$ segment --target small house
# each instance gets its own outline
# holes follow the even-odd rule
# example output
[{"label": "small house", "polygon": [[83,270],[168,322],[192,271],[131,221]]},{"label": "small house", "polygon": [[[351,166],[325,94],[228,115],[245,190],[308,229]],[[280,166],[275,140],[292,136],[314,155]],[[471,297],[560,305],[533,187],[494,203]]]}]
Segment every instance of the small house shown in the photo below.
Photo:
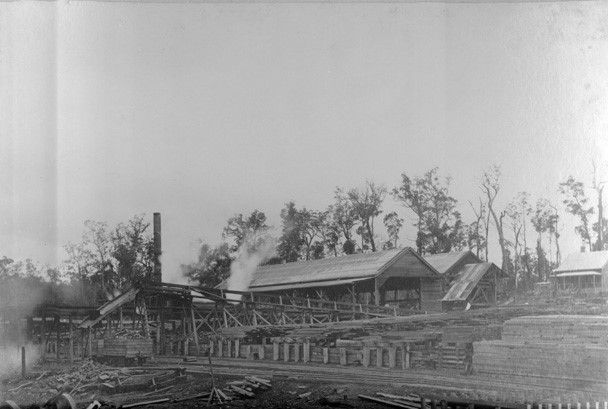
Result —
[{"label": "small house", "polygon": [[552,271],[552,278],[558,290],[574,290],[586,292],[595,292],[606,291],[608,288],[608,251],[598,251],[594,252],[589,252],[575,253],[568,255],[558,268]]}]

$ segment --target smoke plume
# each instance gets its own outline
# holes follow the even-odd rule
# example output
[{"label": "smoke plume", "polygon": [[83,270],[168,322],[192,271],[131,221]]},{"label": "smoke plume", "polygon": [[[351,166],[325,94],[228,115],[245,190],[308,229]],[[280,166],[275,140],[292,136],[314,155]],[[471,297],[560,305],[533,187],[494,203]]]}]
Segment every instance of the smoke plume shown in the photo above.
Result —
[{"label": "smoke plume", "polygon": [[[231,273],[227,283],[227,289],[235,291],[247,291],[251,282],[254,273],[258,266],[274,254],[276,245],[276,239],[272,238],[266,231],[262,231],[247,235],[237,252],[235,260],[231,264]],[[240,300],[242,296],[234,294],[227,296],[232,299]]]}]

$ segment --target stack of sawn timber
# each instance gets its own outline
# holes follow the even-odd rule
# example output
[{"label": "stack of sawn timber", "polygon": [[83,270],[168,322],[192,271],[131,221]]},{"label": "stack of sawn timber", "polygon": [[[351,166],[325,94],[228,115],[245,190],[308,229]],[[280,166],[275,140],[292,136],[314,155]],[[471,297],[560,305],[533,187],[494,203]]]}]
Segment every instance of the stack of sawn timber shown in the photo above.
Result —
[{"label": "stack of sawn timber", "polygon": [[495,378],[534,385],[562,387],[580,390],[591,384],[605,383],[608,379],[608,317],[602,316],[535,316],[515,318],[506,322],[503,327],[502,340],[474,342],[473,366],[477,373],[490,375]]},{"label": "stack of sawn timber", "polygon": [[144,338],[134,339],[119,337],[111,338],[104,339],[103,348],[99,351],[101,355],[131,358],[140,356],[145,357],[151,356],[153,347],[151,340]]}]

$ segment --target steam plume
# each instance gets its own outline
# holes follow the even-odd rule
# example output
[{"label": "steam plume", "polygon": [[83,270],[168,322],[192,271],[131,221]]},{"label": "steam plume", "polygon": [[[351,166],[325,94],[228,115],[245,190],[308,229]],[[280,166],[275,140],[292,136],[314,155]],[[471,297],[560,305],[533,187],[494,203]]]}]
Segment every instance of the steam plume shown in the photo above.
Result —
[{"label": "steam plume", "polygon": [[[231,265],[231,273],[227,283],[227,289],[235,291],[247,291],[251,282],[254,273],[259,265],[274,254],[276,245],[276,240],[269,235],[266,231],[262,231],[247,235],[239,248],[235,259]],[[230,299],[240,300],[242,296],[234,294],[229,296]]]}]

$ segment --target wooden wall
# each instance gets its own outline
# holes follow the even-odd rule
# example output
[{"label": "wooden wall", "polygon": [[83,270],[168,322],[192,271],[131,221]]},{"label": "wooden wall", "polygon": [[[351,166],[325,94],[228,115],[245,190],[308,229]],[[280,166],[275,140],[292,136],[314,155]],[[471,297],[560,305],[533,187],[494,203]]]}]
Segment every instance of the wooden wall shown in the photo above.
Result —
[{"label": "wooden wall", "polygon": [[444,295],[442,288],[442,281],[438,279],[426,278],[421,278],[420,287],[421,285],[421,296],[422,300],[421,303],[423,311],[434,312],[441,312],[442,310],[441,300]]}]

